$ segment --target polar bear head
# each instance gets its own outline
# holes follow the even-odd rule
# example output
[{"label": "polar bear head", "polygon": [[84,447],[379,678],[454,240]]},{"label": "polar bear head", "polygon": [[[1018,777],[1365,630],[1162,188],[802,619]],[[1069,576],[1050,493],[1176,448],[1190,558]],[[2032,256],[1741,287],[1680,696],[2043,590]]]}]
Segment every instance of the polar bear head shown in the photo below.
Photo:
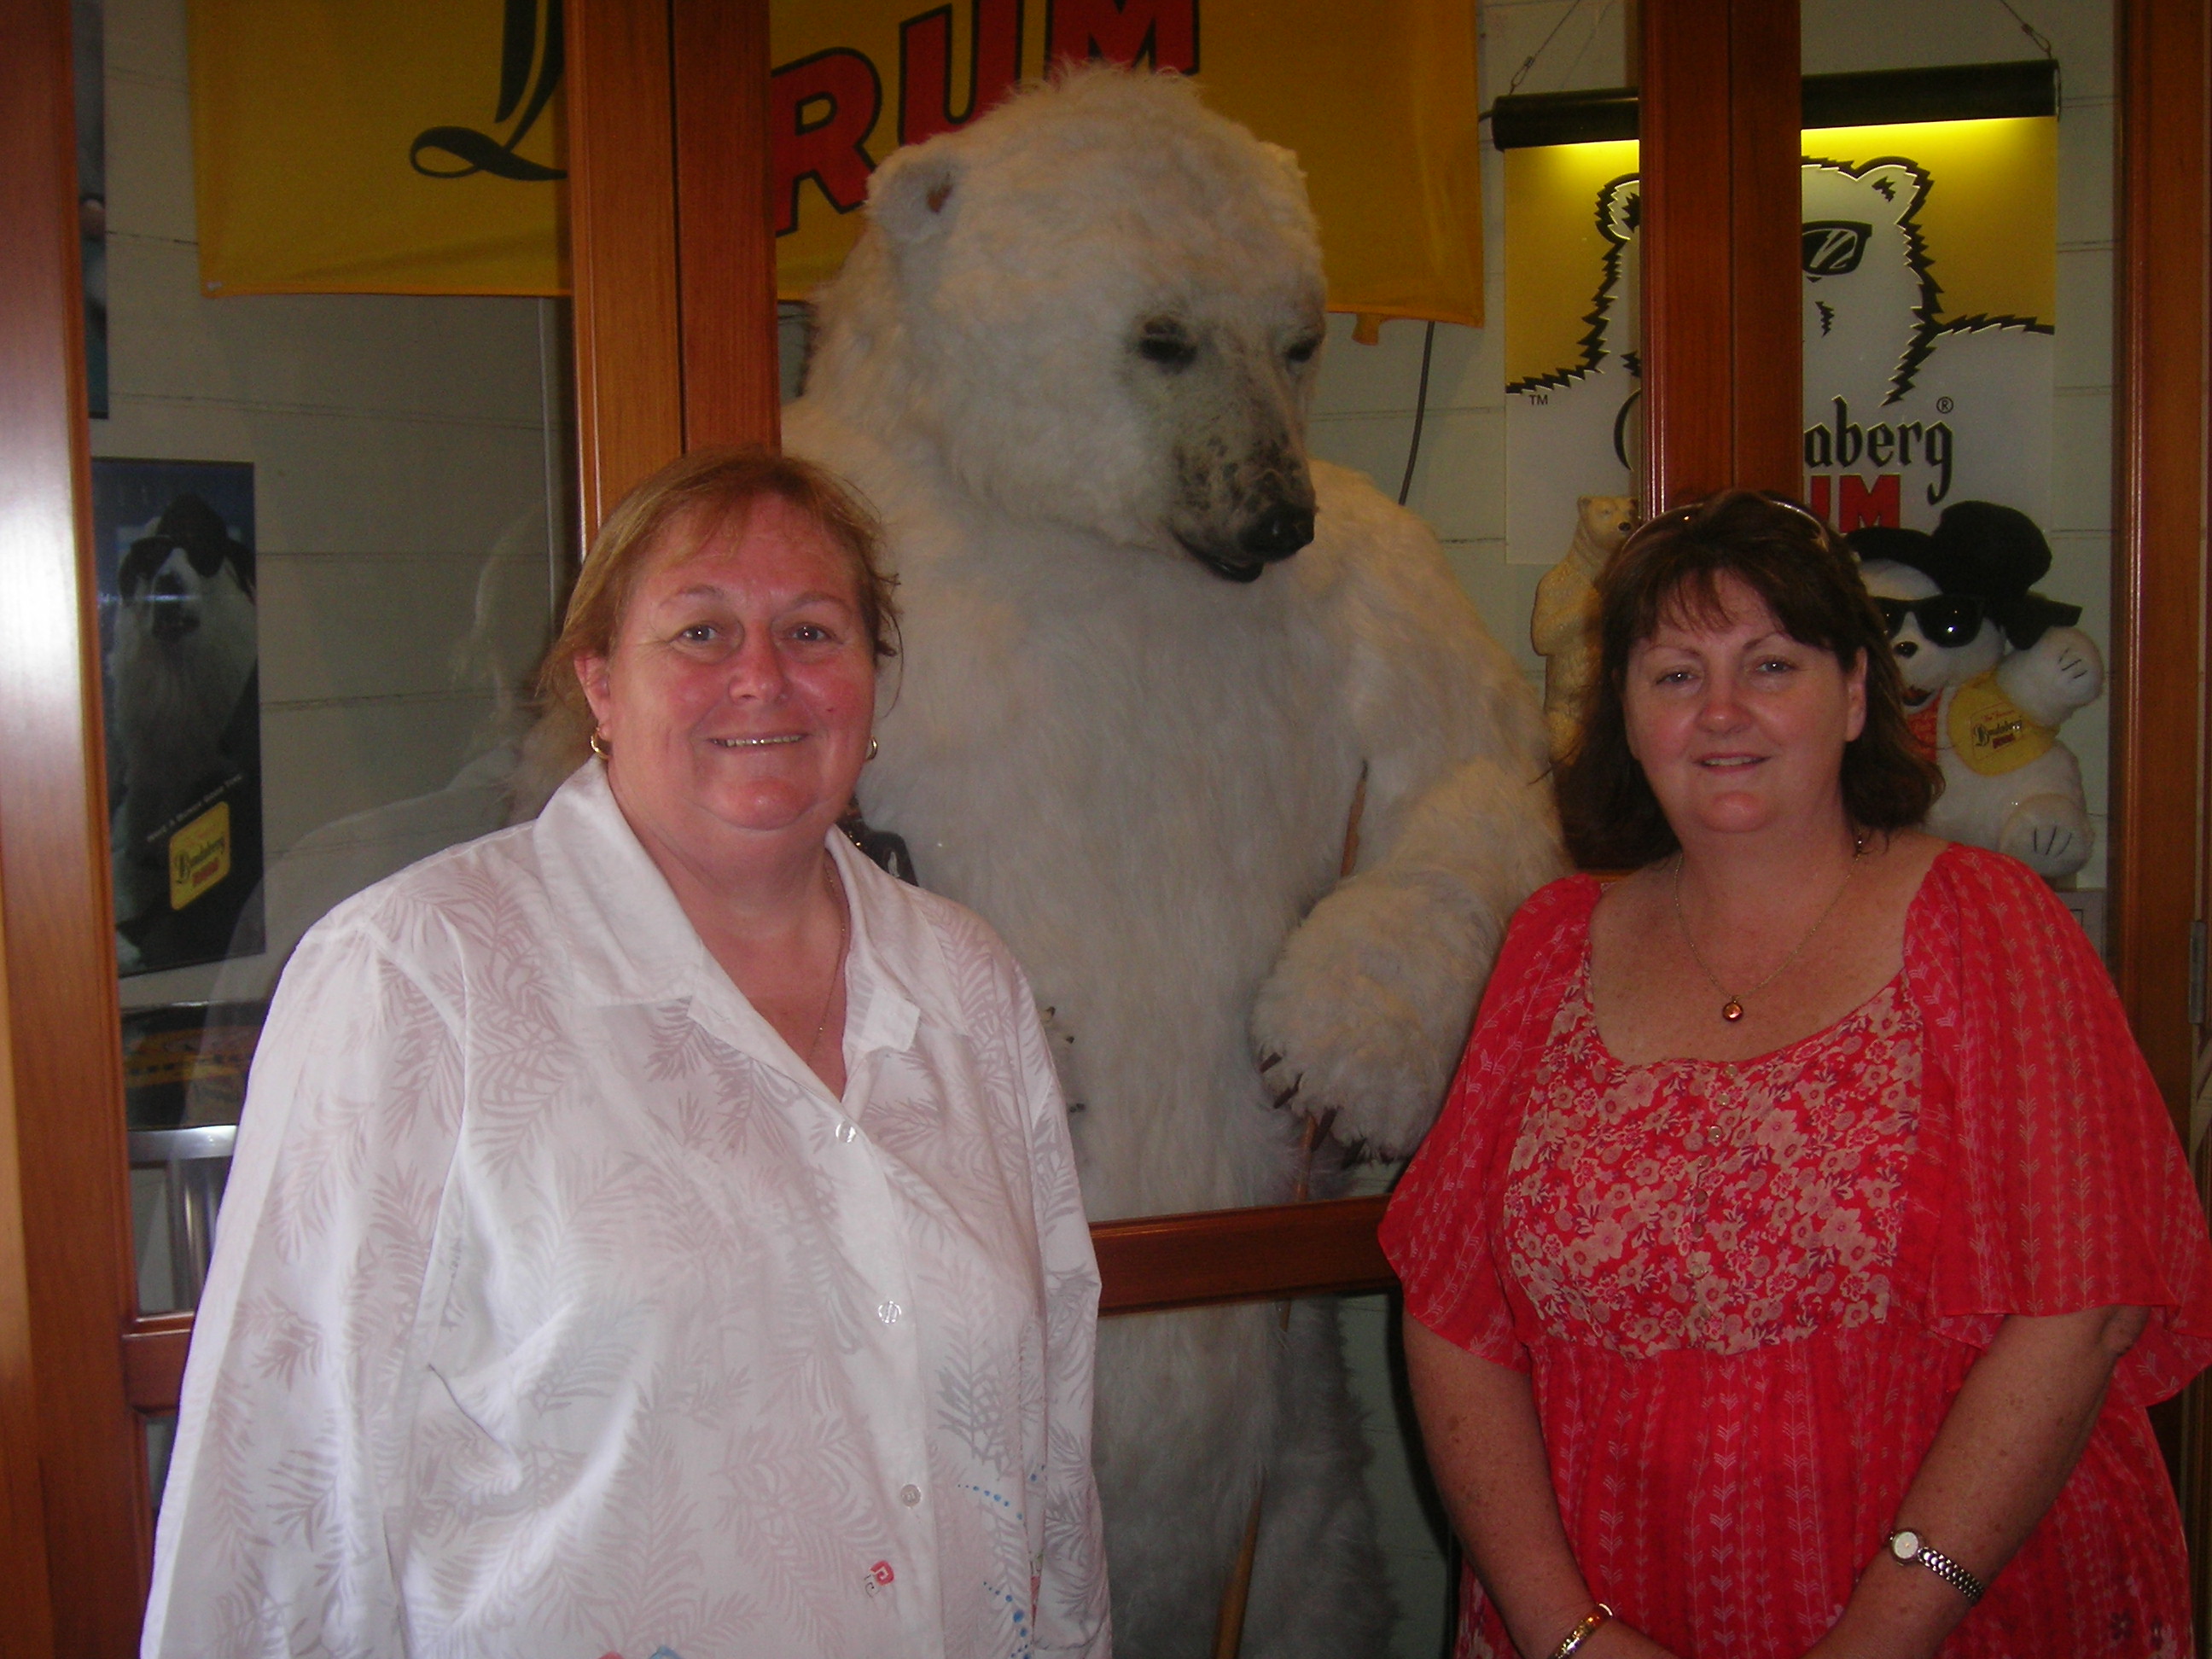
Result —
[{"label": "polar bear head", "polygon": [[1325,292],[1317,233],[1295,158],[1205,109],[1193,87],[1173,76],[1091,67],[1023,90],[981,120],[891,155],[872,179],[867,227],[840,276],[820,295],[819,337],[806,391],[842,419],[895,443],[923,447],[968,490],[1008,514],[1054,520],[1202,562],[1224,577],[1247,581],[1311,540],[1315,507],[1304,428],[1323,337]]},{"label": "polar bear head", "polygon": [[1807,388],[1822,397],[1878,386],[1881,401],[1893,401],[1911,388],[1915,371],[1932,345],[1939,290],[1932,276],[1915,217],[1929,188],[1929,174],[1911,161],[1887,158],[1856,167],[1808,158],[1802,167],[1802,262]]},{"label": "polar bear head", "polygon": [[1577,498],[1577,523],[1569,555],[1594,578],[1636,526],[1638,501],[1632,496],[1589,495]]}]

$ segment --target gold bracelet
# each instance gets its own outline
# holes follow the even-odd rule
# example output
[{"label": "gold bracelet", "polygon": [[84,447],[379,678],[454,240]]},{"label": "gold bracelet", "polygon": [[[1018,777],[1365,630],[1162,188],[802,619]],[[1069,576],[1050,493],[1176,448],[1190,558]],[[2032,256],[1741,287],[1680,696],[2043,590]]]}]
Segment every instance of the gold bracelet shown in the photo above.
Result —
[{"label": "gold bracelet", "polygon": [[1548,1656],[1547,1659],[1569,1659],[1580,1650],[1593,1633],[1614,1615],[1611,1607],[1601,1602],[1591,1613],[1583,1618]]}]

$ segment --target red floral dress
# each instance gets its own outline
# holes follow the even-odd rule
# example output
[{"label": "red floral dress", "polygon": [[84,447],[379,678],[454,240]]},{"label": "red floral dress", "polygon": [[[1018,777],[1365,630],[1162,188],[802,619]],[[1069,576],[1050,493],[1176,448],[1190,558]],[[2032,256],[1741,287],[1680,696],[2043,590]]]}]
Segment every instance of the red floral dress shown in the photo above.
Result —
[{"label": "red floral dress", "polygon": [[[1996,854],[1955,846],[1940,854],[1908,911],[1903,971],[1836,1025],[1754,1060],[1619,1063],[1599,1037],[1588,999],[1589,921],[1601,890],[1587,877],[1553,884],[1516,916],[1444,1115],[1400,1186],[1382,1235],[1415,1320],[1477,1355],[1529,1372],[1566,1531],[1592,1593],[1683,1659],[1794,1659],[1827,1631],[1890,1528],[1898,1506],[1963,1379],[2004,1316],[2130,1304],[2157,1310],[2117,1376],[2081,1464],[2042,1522],[1941,1651],[1947,1656],[2183,1656],[2191,1650],[2186,1563],[2173,1496],[2144,1411],[2212,1361],[2212,1249],[2182,1153],[2103,969],[2072,919],[2026,868]],[[1460,1654],[1510,1657],[1514,1650],[1471,1574],[1464,1583]]]}]

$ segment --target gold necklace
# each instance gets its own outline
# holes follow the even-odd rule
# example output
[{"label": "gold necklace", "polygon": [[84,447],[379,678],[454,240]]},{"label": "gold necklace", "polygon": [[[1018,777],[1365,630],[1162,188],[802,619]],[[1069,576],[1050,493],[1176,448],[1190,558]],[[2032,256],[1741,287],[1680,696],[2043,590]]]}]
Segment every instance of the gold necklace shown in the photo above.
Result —
[{"label": "gold necklace", "polygon": [[849,945],[850,928],[849,910],[842,896],[842,887],[836,877],[834,859],[825,853],[825,885],[838,914],[841,931],[840,948],[825,994],[823,1006],[805,1058],[809,1068],[813,1068],[842,975]]},{"label": "gold necklace", "polygon": [[1847,890],[1866,851],[1865,836],[1854,832],[1854,854],[1844,882],[1795,948],[1777,969],[1744,993],[1730,994],[1700,954],[1689,929],[1680,903],[1681,856],[1678,854],[1672,886],[1673,907],[1679,930],[1693,961],[1715,990],[1724,997],[1719,1017],[1731,1024],[1744,1018],[1744,997],[1758,995],[1795,963],[1834,910]]}]

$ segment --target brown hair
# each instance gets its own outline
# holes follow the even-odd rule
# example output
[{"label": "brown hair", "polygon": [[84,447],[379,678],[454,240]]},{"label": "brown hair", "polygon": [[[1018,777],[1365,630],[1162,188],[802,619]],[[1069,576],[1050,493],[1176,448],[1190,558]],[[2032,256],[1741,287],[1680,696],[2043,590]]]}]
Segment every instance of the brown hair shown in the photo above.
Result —
[{"label": "brown hair", "polygon": [[660,469],[627,494],[602,523],[570,596],[562,628],[539,669],[538,689],[543,702],[578,725],[578,738],[593,724],[574,666],[580,657],[611,655],[637,582],[672,523],[696,509],[717,523],[744,514],[764,497],[781,499],[811,520],[848,559],[864,629],[873,654],[881,659],[897,655],[898,624],[894,594],[896,580],[882,568],[879,521],[854,489],[823,467],[760,447],[696,449]]},{"label": "brown hair", "polygon": [[1807,508],[1785,498],[1733,489],[1646,522],[1613,555],[1598,578],[1600,664],[1589,691],[1580,740],[1557,774],[1558,799],[1571,849],[1580,864],[1601,867],[1638,867],[1673,853],[1680,845],[1627,743],[1624,693],[1629,655],[1670,614],[1716,622],[1725,617],[1718,580],[1730,575],[1755,592],[1790,638],[1829,652],[1847,671],[1862,658],[1866,665],[1866,718],[1862,732],[1844,749],[1841,777],[1845,812],[1857,829],[1891,832],[1920,822],[1942,787],[1939,773],[1913,744],[1905,712],[1901,682],[1881,615],[1865,591],[1853,556],[1840,538]]}]

